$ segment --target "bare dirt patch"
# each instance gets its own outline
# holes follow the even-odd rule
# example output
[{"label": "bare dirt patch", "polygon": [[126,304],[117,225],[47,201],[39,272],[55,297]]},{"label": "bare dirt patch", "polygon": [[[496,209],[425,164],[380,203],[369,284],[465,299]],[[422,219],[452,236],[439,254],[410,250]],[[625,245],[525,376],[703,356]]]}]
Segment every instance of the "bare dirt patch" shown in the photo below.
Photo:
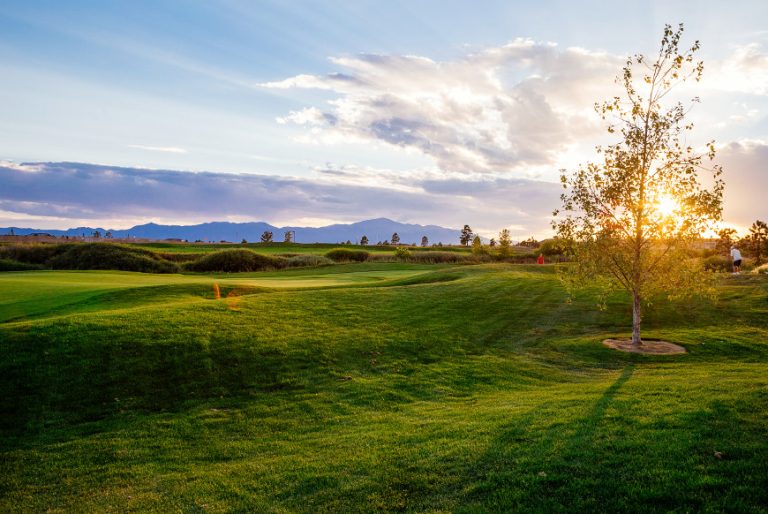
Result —
[{"label": "bare dirt patch", "polygon": [[643,340],[642,344],[638,347],[634,346],[630,339],[605,339],[602,344],[619,351],[652,355],[669,355],[684,354],[688,351],[683,347],[673,343],[657,340]]}]

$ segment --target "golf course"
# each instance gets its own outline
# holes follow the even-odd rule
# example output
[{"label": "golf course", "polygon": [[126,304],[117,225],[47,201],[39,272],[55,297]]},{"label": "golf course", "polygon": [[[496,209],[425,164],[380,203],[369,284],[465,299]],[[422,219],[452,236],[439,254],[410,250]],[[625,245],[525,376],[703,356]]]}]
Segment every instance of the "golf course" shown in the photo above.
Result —
[{"label": "golf course", "polygon": [[249,273],[161,274],[108,271],[29,271],[0,273],[0,400],[2,411],[0,457],[0,512],[304,512],[377,511],[436,512],[765,512],[768,494],[768,275],[718,275],[716,299],[654,301],[643,317],[643,337],[679,343],[687,354],[652,356],[615,351],[602,345],[604,339],[629,335],[632,308],[625,293],[615,293],[600,311],[596,292],[586,290],[569,301],[554,265],[483,264],[464,265],[367,262]]}]

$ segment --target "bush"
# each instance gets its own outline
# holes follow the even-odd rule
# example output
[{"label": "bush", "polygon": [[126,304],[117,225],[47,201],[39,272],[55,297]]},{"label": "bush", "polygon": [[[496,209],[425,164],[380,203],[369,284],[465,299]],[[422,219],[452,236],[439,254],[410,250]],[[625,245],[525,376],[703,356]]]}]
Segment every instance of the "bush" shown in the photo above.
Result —
[{"label": "bush", "polygon": [[196,272],[245,272],[260,271],[270,269],[279,269],[285,267],[287,259],[260,254],[251,250],[245,249],[228,249],[205,255],[197,260],[186,264],[185,269]]},{"label": "bush", "polygon": [[411,252],[406,248],[402,247],[398,247],[395,251],[395,257],[399,259],[405,260],[409,260],[412,256]]},{"label": "bush", "polygon": [[44,269],[42,265],[26,263],[16,261],[8,259],[0,259],[0,272],[9,271],[24,271],[37,270]]},{"label": "bush", "polygon": [[566,241],[556,238],[548,239],[542,242],[538,250],[542,255],[548,256],[563,255],[567,253],[569,249]]},{"label": "bush", "polygon": [[325,254],[325,257],[336,262],[363,262],[369,259],[370,255],[369,252],[362,250],[355,250],[338,248],[330,251]]},{"label": "bush", "polygon": [[115,270],[151,273],[171,273],[178,272],[179,268],[176,264],[163,260],[160,256],[148,250],[109,243],[89,243],[81,244],[60,245],[66,249],[45,263],[52,269],[75,270]]},{"label": "bush", "polygon": [[313,267],[329,265],[335,263],[332,260],[322,256],[307,254],[303,255],[296,255],[287,259],[286,264],[287,267]]},{"label": "bush", "polygon": [[719,272],[727,272],[732,270],[732,263],[730,258],[725,257],[717,255],[713,255],[704,259],[703,264],[704,269],[708,271]]},{"label": "bush", "polygon": [[767,263],[753,269],[751,273],[764,274],[768,275],[768,263]]}]

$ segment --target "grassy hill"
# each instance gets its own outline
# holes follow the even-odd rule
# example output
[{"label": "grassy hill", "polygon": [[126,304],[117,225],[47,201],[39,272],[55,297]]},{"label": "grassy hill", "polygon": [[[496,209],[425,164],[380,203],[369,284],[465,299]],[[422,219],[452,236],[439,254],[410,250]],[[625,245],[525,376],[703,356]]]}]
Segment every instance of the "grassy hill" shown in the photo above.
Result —
[{"label": "grassy hill", "polygon": [[668,339],[686,346],[688,355],[657,357],[624,354],[602,347],[601,339],[629,333],[629,309],[618,295],[604,312],[593,309],[595,299],[586,294],[569,305],[552,268],[501,264],[454,267],[388,263],[363,263],[266,273],[182,276],[108,272],[32,272],[0,274],[0,431],[0,510],[337,512],[342,511],[572,512],[577,511],[763,511],[768,500],[768,280],[762,276],[723,277],[719,302],[658,303],[646,316],[644,336]]}]

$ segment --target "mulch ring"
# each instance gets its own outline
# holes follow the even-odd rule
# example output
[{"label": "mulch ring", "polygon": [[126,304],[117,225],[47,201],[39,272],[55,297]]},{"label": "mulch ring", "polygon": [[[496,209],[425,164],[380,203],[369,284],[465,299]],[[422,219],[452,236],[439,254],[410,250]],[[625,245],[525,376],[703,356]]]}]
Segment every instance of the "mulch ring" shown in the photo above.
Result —
[{"label": "mulch ring", "polygon": [[644,339],[639,347],[633,345],[631,339],[605,339],[603,344],[615,350],[632,353],[637,353],[651,355],[674,355],[687,353],[686,349],[679,345],[665,341]]}]

